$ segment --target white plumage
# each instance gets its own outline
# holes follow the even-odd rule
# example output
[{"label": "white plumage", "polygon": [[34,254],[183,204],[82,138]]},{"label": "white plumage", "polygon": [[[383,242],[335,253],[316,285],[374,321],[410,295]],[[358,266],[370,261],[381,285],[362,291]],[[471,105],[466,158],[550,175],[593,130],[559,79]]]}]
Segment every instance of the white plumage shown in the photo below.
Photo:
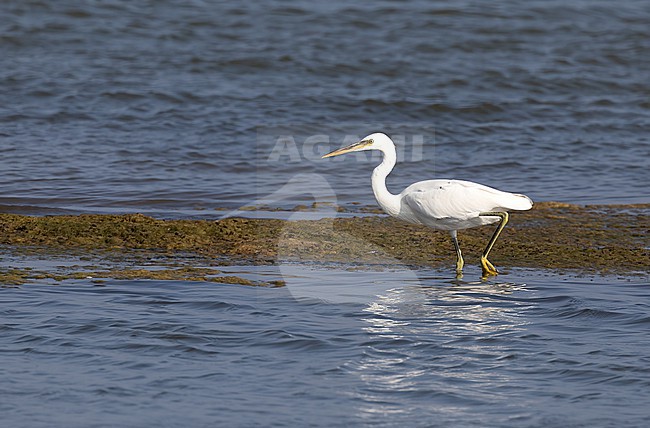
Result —
[{"label": "white plumage", "polygon": [[483,225],[500,222],[499,226],[480,258],[484,276],[496,275],[497,271],[487,259],[488,254],[508,220],[507,210],[529,210],[533,204],[530,198],[524,195],[505,192],[469,181],[440,179],[423,181],[412,184],[396,196],[387,190],[385,181],[387,176],[392,170],[396,162],[396,152],[394,142],[384,133],[375,133],[366,137],[359,142],[329,153],[322,157],[330,157],[352,152],[366,150],[380,150],[383,155],[382,163],[375,168],[372,175],[372,188],[377,201],[384,211],[390,215],[411,223],[424,225],[436,229],[450,231],[457,253],[457,275],[461,276],[464,262],[458,244],[456,231]]},{"label": "white plumage", "polygon": [[493,223],[499,221],[499,217],[480,217],[479,214],[483,212],[514,210],[526,210],[532,208],[532,203],[527,196],[504,192],[476,183],[459,180],[442,180],[429,180],[415,183],[406,188],[399,196],[403,202],[402,207],[404,212],[396,217],[412,222],[423,224],[436,229],[445,230],[459,230]]}]

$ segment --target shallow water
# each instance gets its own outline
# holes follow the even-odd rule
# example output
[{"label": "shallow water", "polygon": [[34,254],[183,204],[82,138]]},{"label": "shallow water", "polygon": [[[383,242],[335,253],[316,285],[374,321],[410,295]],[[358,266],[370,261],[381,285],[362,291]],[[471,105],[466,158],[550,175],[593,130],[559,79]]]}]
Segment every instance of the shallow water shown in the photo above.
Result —
[{"label": "shallow water", "polygon": [[[464,179],[530,195],[534,199],[581,203],[648,202],[650,62],[650,6],[643,0],[615,2],[567,1],[491,2],[489,6],[467,1],[376,2],[358,7],[342,1],[314,2],[223,2],[162,0],[140,3],[137,7],[121,2],[94,2],[22,0],[0,3],[0,79],[3,89],[0,93],[0,204],[5,210],[41,214],[59,210],[112,212],[137,211],[163,216],[203,215],[216,207],[237,208],[276,191],[297,173],[315,173],[327,180],[339,202],[374,204],[368,178],[376,159],[318,160],[318,154],[379,129],[401,138],[401,162],[388,184],[395,193],[415,180],[438,177]],[[286,206],[333,198],[307,189],[275,204]]]},{"label": "shallow water", "polygon": [[[518,270],[487,283],[446,279],[446,272],[391,270],[377,272],[340,270],[332,267],[288,265],[280,267],[230,267],[233,273],[273,276],[281,273],[289,285],[277,289],[165,281],[109,281],[100,287],[85,281],[66,281],[58,285],[40,283],[2,290],[0,350],[0,410],[5,425],[14,427],[85,426],[394,426],[627,426],[646,426],[650,418],[647,404],[650,399],[650,310],[647,278],[577,277]],[[470,267],[467,278],[479,274]]]},{"label": "shallow water", "polygon": [[[650,63],[650,8],[646,0],[489,2],[449,1],[376,2],[361,6],[340,1],[236,2],[158,0],[139,3],[12,0],[0,2],[0,211],[33,214],[77,212],[141,212],[163,217],[218,217],[263,198],[264,205],[286,207],[320,201],[374,205],[368,177],[378,157],[319,160],[319,154],[377,130],[387,131],[399,141],[399,163],[388,184],[394,193],[416,180],[438,177],[471,180],[545,200],[585,203],[648,203]],[[452,281],[452,272],[393,270],[363,271],[289,264],[276,267],[223,267],[236,275],[287,280],[288,287],[276,289],[168,281],[40,282],[0,290],[0,412],[3,427],[171,426],[558,426],[647,426],[650,421],[650,332],[648,277],[577,277],[542,271],[515,270],[488,283],[472,282],[480,273],[470,266],[464,282]],[[3,266],[58,268],[65,260],[14,260],[3,251]]]}]

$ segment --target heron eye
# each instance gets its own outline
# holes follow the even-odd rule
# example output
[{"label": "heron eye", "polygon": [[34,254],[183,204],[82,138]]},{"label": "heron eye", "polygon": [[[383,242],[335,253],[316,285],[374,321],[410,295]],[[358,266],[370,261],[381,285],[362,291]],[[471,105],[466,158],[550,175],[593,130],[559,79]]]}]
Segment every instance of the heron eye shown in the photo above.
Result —
[{"label": "heron eye", "polygon": [[374,140],[373,139],[369,139],[368,141],[370,144],[374,143]]}]

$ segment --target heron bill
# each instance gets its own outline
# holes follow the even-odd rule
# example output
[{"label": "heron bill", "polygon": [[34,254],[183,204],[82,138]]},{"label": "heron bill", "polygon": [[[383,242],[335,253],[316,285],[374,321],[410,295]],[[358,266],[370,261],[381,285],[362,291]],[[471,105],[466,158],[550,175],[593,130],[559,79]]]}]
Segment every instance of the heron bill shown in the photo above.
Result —
[{"label": "heron bill", "polygon": [[356,151],[362,150],[373,143],[373,139],[364,139],[364,140],[357,142],[345,147],[337,149],[322,156],[322,158],[326,158],[340,155],[351,152]]}]

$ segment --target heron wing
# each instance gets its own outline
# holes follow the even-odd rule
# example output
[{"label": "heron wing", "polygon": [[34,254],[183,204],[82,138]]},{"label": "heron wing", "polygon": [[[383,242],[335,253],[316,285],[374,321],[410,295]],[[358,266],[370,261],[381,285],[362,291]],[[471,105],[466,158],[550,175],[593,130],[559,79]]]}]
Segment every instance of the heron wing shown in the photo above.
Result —
[{"label": "heron wing", "polygon": [[525,196],[500,191],[480,184],[459,180],[429,180],[416,183],[410,186],[401,193],[402,201],[419,217],[438,219],[454,219],[463,220],[476,217],[482,212],[510,209],[529,209],[533,203]]}]

